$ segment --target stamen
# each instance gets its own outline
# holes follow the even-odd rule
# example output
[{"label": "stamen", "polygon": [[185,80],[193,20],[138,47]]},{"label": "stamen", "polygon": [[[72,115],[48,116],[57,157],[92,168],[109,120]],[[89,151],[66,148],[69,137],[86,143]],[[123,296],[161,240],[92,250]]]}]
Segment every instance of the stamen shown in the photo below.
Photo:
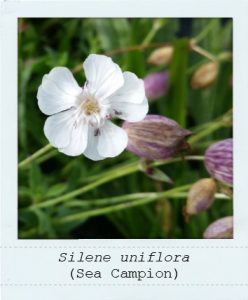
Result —
[{"label": "stamen", "polygon": [[94,135],[95,136],[99,136],[100,134],[100,129],[98,127],[96,130],[95,128]]},{"label": "stamen", "polygon": [[89,116],[90,115],[98,113],[100,113],[100,109],[98,104],[95,100],[91,99],[87,99],[83,102],[82,107],[83,109],[85,114]]},{"label": "stamen", "polygon": [[[100,102],[100,104],[95,97],[95,96],[89,93],[85,87],[84,89],[78,100],[78,106],[79,110],[78,111],[80,115],[78,117],[81,121],[81,118],[86,118],[88,123],[95,128],[99,128],[104,125],[103,124],[105,120],[111,117],[109,113],[109,105],[108,105],[104,102],[105,103]],[[97,130],[94,134],[98,135],[101,133]]]},{"label": "stamen", "polygon": [[118,111],[114,109],[114,113],[118,116],[118,115],[122,115],[122,112]]}]

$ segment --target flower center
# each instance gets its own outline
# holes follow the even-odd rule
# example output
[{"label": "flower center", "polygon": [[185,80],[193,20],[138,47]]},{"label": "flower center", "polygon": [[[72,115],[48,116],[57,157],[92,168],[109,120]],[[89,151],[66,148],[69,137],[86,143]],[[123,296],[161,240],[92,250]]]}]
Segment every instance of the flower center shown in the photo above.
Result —
[{"label": "flower center", "polygon": [[82,104],[82,109],[83,107],[84,113],[88,116],[89,116],[93,114],[100,113],[100,108],[96,100],[88,96],[84,101]]},{"label": "flower center", "polygon": [[96,97],[88,92],[86,88],[84,88],[84,89],[77,99],[77,118],[81,120],[83,119],[87,122],[93,127],[97,129],[101,127],[109,116],[109,104],[107,103],[102,102],[98,101]]}]

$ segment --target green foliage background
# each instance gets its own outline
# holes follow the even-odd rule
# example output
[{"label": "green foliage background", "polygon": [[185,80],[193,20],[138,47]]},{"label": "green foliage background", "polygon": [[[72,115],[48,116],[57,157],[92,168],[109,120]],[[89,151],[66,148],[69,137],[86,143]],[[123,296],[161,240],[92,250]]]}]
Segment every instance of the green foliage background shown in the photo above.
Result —
[{"label": "green foliage background", "polygon": [[[206,122],[211,127],[211,122],[231,109],[232,105],[232,60],[221,60],[218,78],[212,86],[206,89],[194,90],[190,88],[190,80],[194,71],[209,59],[189,50],[189,39],[197,38],[200,46],[215,56],[232,51],[232,19],[110,19],[42,19],[37,19],[19,19],[18,31],[19,39],[18,53],[19,57],[19,96],[18,100],[19,158],[19,162],[48,143],[42,130],[46,117],[38,109],[36,95],[43,76],[56,66],[65,66],[72,70],[79,84],[83,85],[85,79],[81,64],[90,53],[104,53],[113,57],[114,61],[120,65],[122,69],[132,71],[142,78],[155,71],[168,70],[170,74],[170,86],[167,95],[150,103],[149,113],[165,115],[178,121],[180,125],[193,131]],[[69,199],[44,207],[40,204],[48,200],[55,199],[77,189],[99,181],[111,172],[117,176],[125,164],[137,162],[138,158],[125,150],[119,157],[98,162],[93,162],[82,156],[74,158],[65,156],[54,149],[33,162],[27,167],[19,170],[19,238],[133,238],[201,238],[205,228],[216,219],[232,214],[232,201],[216,200],[209,210],[191,218],[187,223],[183,214],[186,197],[165,199],[131,208],[117,209],[111,213],[107,213],[111,203],[107,201],[111,197],[141,192],[157,191],[158,183],[140,171],[116,178]],[[174,182],[175,187],[187,184],[208,176],[202,161],[191,162],[181,160],[172,164],[164,165],[160,167]],[[171,64],[166,67],[155,67],[148,64],[147,59],[153,48],[149,46],[158,43],[172,43],[176,49]],[[191,150],[192,154],[202,155],[209,144],[231,136],[232,131],[230,126],[209,134],[199,141]],[[94,211],[100,207],[108,209],[87,217],[74,218],[78,213]],[[107,198],[105,205],[91,204],[92,199]],[[158,189],[167,190],[173,187],[167,183],[160,183]],[[68,221],[64,222],[59,220],[71,215]]]}]

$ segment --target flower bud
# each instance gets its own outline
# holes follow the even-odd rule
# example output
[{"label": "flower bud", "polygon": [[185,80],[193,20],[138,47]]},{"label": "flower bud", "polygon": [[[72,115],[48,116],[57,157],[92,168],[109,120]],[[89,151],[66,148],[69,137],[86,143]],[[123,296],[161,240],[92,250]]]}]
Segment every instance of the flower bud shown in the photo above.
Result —
[{"label": "flower bud", "polygon": [[214,180],[210,178],[205,178],[200,180],[193,184],[189,191],[188,195],[187,200],[185,211],[187,215],[192,215],[197,214],[208,209],[212,204],[214,200],[216,189],[216,184]]},{"label": "flower bud", "polygon": [[167,72],[157,72],[159,73],[154,73],[150,74],[144,78],[144,80],[145,92],[148,99],[152,100],[160,97],[166,94],[166,93],[168,89],[168,84],[169,76]]},{"label": "flower bud", "polygon": [[162,65],[166,65],[170,63],[172,59],[174,50],[173,46],[169,45],[168,45],[161,47],[152,51],[152,52],[148,58],[147,62],[158,66]]},{"label": "flower bud", "polygon": [[206,88],[212,85],[216,79],[218,74],[218,63],[216,62],[209,62],[211,63],[207,63],[199,67],[194,73],[191,80],[191,85],[193,89],[199,89]]},{"label": "flower bud", "polygon": [[187,130],[182,128],[173,120],[163,116],[157,115],[147,115],[143,121],[133,123],[127,121],[123,123],[123,127],[126,131],[128,135],[128,144],[127,149],[132,152],[139,156],[152,160],[157,160],[166,159],[178,153],[182,150],[188,145],[185,138],[192,134]]},{"label": "flower bud", "polygon": [[233,238],[233,218],[232,216],[228,216],[217,220],[209,225],[205,231],[203,235],[204,239],[229,239]]},{"label": "flower bud", "polygon": [[232,185],[233,181],[233,139],[229,138],[216,143],[210,146],[209,147],[206,151],[204,160],[205,166],[208,172],[211,176],[217,180],[229,185]]}]

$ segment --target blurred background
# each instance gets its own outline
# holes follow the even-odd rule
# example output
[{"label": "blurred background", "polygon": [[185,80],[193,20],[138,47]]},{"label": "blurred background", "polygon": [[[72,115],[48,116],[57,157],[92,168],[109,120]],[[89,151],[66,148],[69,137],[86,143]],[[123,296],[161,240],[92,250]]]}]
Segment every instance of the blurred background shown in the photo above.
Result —
[{"label": "blurred background", "polygon": [[[142,79],[158,73],[165,75],[159,85],[155,79],[147,79],[146,90],[150,105],[149,113],[163,115],[175,120],[183,127],[195,132],[222,116],[232,108],[232,19],[113,19],[27,18],[18,20],[19,94],[18,100],[19,162],[47,144],[43,131],[46,116],[41,113],[37,105],[37,91],[43,76],[56,66],[65,66],[72,71],[79,84],[83,86],[85,80],[82,68],[83,61],[91,53],[99,53],[109,55],[124,70],[129,70]],[[217,199],[208,210],[186,219],[183,213],[187,195],[168,199],[163,199],[135,207],[107,209],[112,204],[107,200],[112,197],[141,192],[160,191],[187,184],[209,176],[202,161],[189,161],[183,160],[158,167],[173,180],[173,185],[167,182],[158,182],[140,171],[132,172],[101,184],[99,180],[104,177],[124,169],[126,164],[136,163],[140,158],[125,150],[120,156],[94,163],[83,156],[74,158],[65,156],[53,148],[24,168],[19,170],[19,239],[131,238],[172,238],[176,239],[201,238],[206,227],[215,220],[232,214],[233,206],[231,201]],[[228,124],[204,136],[191,146],[190,154],[203,155],[208,146],[215,142],[232,136],[232,126]],[[86,186],[86,190],[76,196],[71,195],[64,201],[61,197]],[[162,47],[167,49],[159,53],[153,52]],[[105,199],[99,206],[100,199]]]}]

